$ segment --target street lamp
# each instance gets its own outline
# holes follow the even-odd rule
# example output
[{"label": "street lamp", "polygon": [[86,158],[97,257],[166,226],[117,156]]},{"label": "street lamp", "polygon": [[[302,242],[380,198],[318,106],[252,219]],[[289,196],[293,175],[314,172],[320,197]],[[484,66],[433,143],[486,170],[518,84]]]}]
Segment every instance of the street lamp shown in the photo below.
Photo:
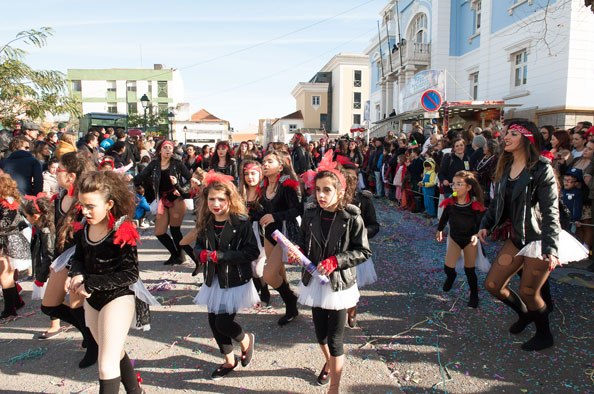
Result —
[{"label": "street lamp", "polygon": [[147,128],[147,109],[150,101],[146,94],[145,94],[141,97],[140,101],[144,111],[144,131],[146,134]]},{"label": "street lamp", "polygon": [[184,126],[183,130],[184,132],[184,145],[187,144],[187,130],[188,130],[187,126]]},{"label": "street lamp", "polygon": [[168,118],[170,126],[170,139],[173,139],[172,132],[172,123],[174,120],[175,116],[173,112],[169,112],[168,114]]}]

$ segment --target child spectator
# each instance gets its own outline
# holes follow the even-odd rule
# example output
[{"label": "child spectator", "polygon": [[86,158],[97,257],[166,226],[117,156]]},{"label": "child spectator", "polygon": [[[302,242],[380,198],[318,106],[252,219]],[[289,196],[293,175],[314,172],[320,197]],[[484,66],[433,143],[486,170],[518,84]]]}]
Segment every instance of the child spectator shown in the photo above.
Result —
[{"label": "child spectator", "polygon": [[435,162],[430,158],[423,163],[424,169],[422,180],[418,184],[422,189],[423,196],[424,200],[424,204],[426,213],[431,217],[436,217],[436,214],[434,198],[435,197],[436,181]]},{"label": "child spectator", "polygon": [[54,194],[58,193],[59,189],[57,178],[57,172],[59,161],[57,158],[52,158],[48,163],[48,167],[46,171],[43,172],[43,192],[49,196],[53,196]]},{"label": "child spectator", "polygon": [[149,227],[149,225],[144,219],[150,210],[150,206],[144,196],[145,191],[143,185],[139,185],[135,187],[136,194],[135,203],[136,201],[136,206],[134,218],[135,221],[138,221],[139,227],[144,229]]},{"label": "child spectator", "polygon": [[392,181],[391,174],[392,173],[390,165],[391,160],[390,149],[390,144],[384,144],[383,155],[381,161],[381,168],[382,180],[384,187],[384,196],[390,198],[393,196],[391,185]]},{"label": "child spectator", "polygon": [[396,201],[401,202],[402,194],[402,188],[405,174],[407,169],[406,164],[406,157],[403,153],[397,156],[397,165],[393,181],[393,185],[395,188],[395,197]]},{"label": "child spectator", "polygon": [[423,199],[420,197],[421,195],[420,189],[418,184],[421,182],[423,173],[423,160],[420,156],[421,152],[419,148],[413,148],[410,154],[410,163],[407,169],[410,176],[411,187],[415,203],[414,202],[414,207],[413,212],[421,212],[424,210],[423,205]]},{"label": "child spectator", "polygon": [[561,191],[561,197],[571,214],[571,232],[575,235],[575,222],[579,222],[581,218],[583,203],[583,199],[581,185],[583,178],[582,170],[575,168],[570,168],[565,174],[563,180],[563,187]]}]

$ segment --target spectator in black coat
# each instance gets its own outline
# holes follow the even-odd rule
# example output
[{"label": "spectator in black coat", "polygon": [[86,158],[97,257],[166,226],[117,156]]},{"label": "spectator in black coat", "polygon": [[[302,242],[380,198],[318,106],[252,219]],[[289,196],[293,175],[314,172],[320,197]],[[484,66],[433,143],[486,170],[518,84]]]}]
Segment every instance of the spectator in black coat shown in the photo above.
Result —
[{"label": "spectator in black coat", "polygon": [[19,192],[24,195],[36,195],[43,191],[43,179],[41,163],[29,152],[29,141],[21,136],[17,136],[11,142],[9,148],[13,153],[7,158],[0,162],[0,169],[5,173],[9,174],[11,178],[17,182]]},{"label": "spectator in black coat", "polygon": [[291,157],[294,171],[297,175],[301,175],[311,168],[311,159],[307,151],[307,141],[303,135],[299,133],[293,135],[291,142],[293,149],[291,152]]},{"label": "spectator in black coat", "polygon": [[460,138],[455,140],[454,139],[452,152],[443,158],[438,176],[443,188],[445,196],[449,196],[452,192],[451,183],[455,174],[459,171],[464,170],[470,170],[470,159],[465,153],[465,143],[463,139]]},{"label": "spectator in black coat", "polygon": [[486,143],[486,139],[482,135],[478,135],[473,138],[472,146],[474,150],[470,157],[470,162],[471,170],[475,170],[478,164],[485,155],[483,146],[484,147]]}]

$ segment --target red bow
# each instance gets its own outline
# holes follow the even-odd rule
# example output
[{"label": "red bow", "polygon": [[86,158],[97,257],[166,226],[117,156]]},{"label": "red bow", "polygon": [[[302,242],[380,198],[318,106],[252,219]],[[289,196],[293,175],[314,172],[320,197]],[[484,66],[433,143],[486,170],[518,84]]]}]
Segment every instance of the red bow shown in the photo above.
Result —
[{"label": "red bow", "polygon": [[34,204],[39,214],[40,213],[41,214],[42,213],[37,203],[37,200],[40,198],[45,198],[47,197],[46,193],[41,192],[36,195],[37,196],[30,195],[26,195],[23,197],[27,200],[33,201]]},{"label": "red bow", "polygon": [[211,170],[205,175],[203,183],[207,186],[214,182],[220,182],[226,184],[232,184],[234,178],[231,176],[216,172],[213,170]]},{"label": "red bow", "polygon": [[324,156],[320,162],[317,169],[318,172],[323,171],[327,171],[331,172],[336,175],[341,185],[343,191],[346,190],[346,182],[344,176],[336,168],[338,163],[332,160],[333,156],[333,152],[330,150],[324,154]]}]

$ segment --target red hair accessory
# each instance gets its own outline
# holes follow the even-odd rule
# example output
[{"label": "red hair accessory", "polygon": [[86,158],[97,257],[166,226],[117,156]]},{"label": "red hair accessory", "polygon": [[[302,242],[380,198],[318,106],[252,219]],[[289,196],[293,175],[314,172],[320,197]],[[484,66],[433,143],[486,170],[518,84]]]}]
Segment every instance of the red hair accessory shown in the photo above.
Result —
[{"label": "red hair accessory", "polygon": [[46,193],[41,192],[36,195],[37,196],[30,195],[26,195],[23,197],[27,200],[33,201],[34,204],[37,210],[40,214],[42,213],[37,203],[37,200],[40,198],[45,198],[47,197]]},{"label": "red hair accessory", "polygon": [[346,164],[353,164],[358,167],[358,165],[357,164],[352,162],[347,156],[339,155],[337,155],[336,160],[338,162],[343,165]]},{"label": "red hair accessory", "polygon": [[312,189],[315,187],[314,180],[315,176],[317,172],[313,170],[309,170],[304,173],[300,175],[301,178],[305,185],[308,189]]},{"label": "red hair accessory", "polygon": [[243,169],[245,171],[251,170],[255,170],[262,174],[262,170],[261,166],[255,164],[249,163],[245,165]]},{"label": "red hair accessory", "polygon": [[108,215],[109,219],[108,223],[108,227],[109,229],[113,229],[115,223],[115,219],[111,212],[109,210]]},{"label": "red hair accessory", "polygon": [[74,187],[72,182],[69,186],[68,191],[68,196],[73,196],[74,194]]},{"label": "red hair accessory", "polygon": [[210,170],[205,176],[203,181],[204,185],[208,186],[212,183],[214,182],[218,182],[226,184],[234,184],[231,182],[235,179],[231,176],[216,172],[214,170]]},{"label": "red hair accessory", "polygon": [[98,168],[99,168],[100,171],[104,165],[110,163],[112,167],[112,169],[115,169],[115,165],[114,161],[109,159],[104,159],[106,160],[101,161]]},{"label": "red hair accessory", "polygon": [[552,161],[554,160],[554,154],[552,152],[548,151],[542,151],[541,154],[541,156],[546,158]]},{"label": "red hair accessory", "polygon": [[526,137],[534,146],[535,142],[533,133],[524,127],[516,124],[513,124],[509,126],[508,130],[516,131],[520,133]]},{"label": "red hair accessory", "polygon": [[336,175],[341,185],[343,191],[346,190],[346,182],[344,176],[336,168],[338,163],[332,160],[333,152],[330,150],[325,154],[317,168],[318,172],[323,171],[327,171],[331,172]]},{"label": "red hair accessory", "polygon": [[50,199],[50,202],[52,202],[56,200],[59,196],[59,193],[55,193]]},{"label": "red hair accessory", "polygon": [[174,146],[172,142],[167,140],[166,140],[161,144],[161,148],[162,147],[166,145],[170,145],[173,149],[174,147]]},{"label": "red hair accessory", "polygon": [[126,245],[137,246],[137,241],[140,237],[135,227],[132,223],[128,221],[124,221],[119,227],[115,234],[113,242],[116,245],[120,245],[121,249]]}]

